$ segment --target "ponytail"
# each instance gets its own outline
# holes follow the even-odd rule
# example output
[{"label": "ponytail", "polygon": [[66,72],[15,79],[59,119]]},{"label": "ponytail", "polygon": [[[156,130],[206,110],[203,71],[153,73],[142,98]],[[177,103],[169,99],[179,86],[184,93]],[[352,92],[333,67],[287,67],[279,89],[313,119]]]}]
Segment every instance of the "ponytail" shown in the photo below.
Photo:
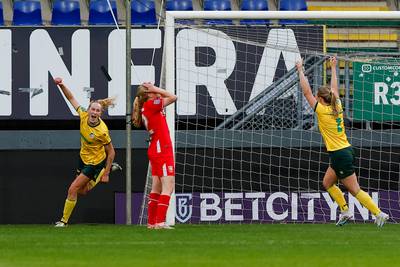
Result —
[{"label": "ponytail", "polygon": [[134,101],[133,108],[132,121],[134,125],[134,126],[138,128],[142,126],[142,117],[141,112],[143,105],[148,99],[148,97],[146,93],[147,91],[146,87],[140,85],[137,90],[137,93]]},{"label": "ponytail", "polygon": [[99,103],[101,106],[103,111],[108,109],[110,107],[114,107],[115,105],[116,97],[112,97],[108,98],[95,100],[90,102],[89,107],[90,107],[92,103]]},{"label": "ponytail", "polygon": [[333,92],[331,90],[330,93],[331,99],[330,104],[332,108],[333,115],[337,118],[339,114],[339,112],[337,108],[337,99],[335,95],[336,94],[331,93]]}]

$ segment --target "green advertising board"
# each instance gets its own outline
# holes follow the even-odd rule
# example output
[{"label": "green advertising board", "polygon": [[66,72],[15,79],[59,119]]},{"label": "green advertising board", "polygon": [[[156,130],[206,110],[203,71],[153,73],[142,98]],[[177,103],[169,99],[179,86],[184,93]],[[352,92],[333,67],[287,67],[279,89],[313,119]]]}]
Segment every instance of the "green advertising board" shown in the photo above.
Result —
[{"label": "green advertising board", "polygon": [[384,64],[380,63],[373,63],[353,62],[353,69],[354,92],[353,113],[353,118],[357,120],[378,121],[400,121],[400,65],[397,63],[388,63]]}]

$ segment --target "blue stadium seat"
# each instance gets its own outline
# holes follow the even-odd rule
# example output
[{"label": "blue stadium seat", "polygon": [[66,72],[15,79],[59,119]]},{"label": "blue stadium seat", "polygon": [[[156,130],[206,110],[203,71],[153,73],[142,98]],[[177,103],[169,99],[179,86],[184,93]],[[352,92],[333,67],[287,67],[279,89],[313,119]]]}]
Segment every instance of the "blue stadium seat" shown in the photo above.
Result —
[{"label": "blue stadium seat", "polygon": [[[193,9],[193,7],[192,0],[167,0],[166,3],[166,10],[169,11],[192,11]],[[176,20],[176,23],[185,24],[194,24],[194,20]]]},{"label": "blue stadium seat", "polygon": [[4,25],[3,9],[2,3],[1,1],[0,4],[0,25]]},{"label": "blue stadium seat", "polygon": [[135,25],[153,25],[157,24],[155,5],[155,4],[154,0],[132,0],[131,3],[131,23]]},{"label": "blue stadium seat", "polygon": [[166,3],[166,10],[171,11],[175,10],[178,11],[192,11],[193,9],[192,0],[167,0]]},{"label": "blue stadium seat", "polygon": [[80,13],[80,5],[79,0],[56,0],[53,2],[52,17],[52,24],[55,25],[79,25],[81,24]]},{"label": "blue stadium seat", "polygon": [[[204,0],[204,10],[207,11],[230,11],[231,9],[231,4],[230,0]],[[205,20],[206,24],[232,24],[232,20]]]},{"label": "blue stadium seat", "polygon": [[[89,24],[92,25],[115,25],[115,22],[108,4],[107,0],[91,0],[89,6]],[[110,0],[112,11],[114,14],[115,18],[118,22],[117,8],[115,0]]]},{"label": "blue stadium seat", "polygon": [[[279,10],[282,11],[307,11],[307,7],[306,0],[295,0],[297,1],[291,0],[282,0],[280,1]],[[308,22],[305,20],[280,20],[280,24],[285,24],[283,25],[292,24],[305,24]]]},{"label": "blue stadium seat", "polygon": [[[267,0],[242,0],[241,4],[240,9],[244,11],[267,11],[268,7]],[[241,24],[248,25],[255,25],[253,24],[264,25],[269,23],[269,21],[267,20],[258,20],[244,19],[246,20],[241,20]]]},{"label": "blue stadium seat", "polygon": [[13,25],[42,25],[41,6],[40,1],[24,0],[16,0],[13,4]]}]

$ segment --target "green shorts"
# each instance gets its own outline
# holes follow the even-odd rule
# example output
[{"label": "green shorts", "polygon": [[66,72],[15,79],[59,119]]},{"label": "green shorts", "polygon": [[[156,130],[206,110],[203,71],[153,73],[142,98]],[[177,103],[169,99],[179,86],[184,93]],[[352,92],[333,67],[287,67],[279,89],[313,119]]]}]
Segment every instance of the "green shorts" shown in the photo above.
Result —
[{"label": "green shorts", "polygon": [[79,166],[77,170],[77,174],[78,176],[81,172],[91,180],[95,181],[97,177],[103,168],[105,168],[106,163],[106,159],[103,160],[103,161],[96,165],[88,165],[84,163],[80,157],[79,158]]},{"label": "green shorts", "polygon": [[351,146],[335,151],[333,151],[329,152],[330,164],[339,179],[343,179],[351,175],[355,172],[355,157],[354,152],[352,147]]}]

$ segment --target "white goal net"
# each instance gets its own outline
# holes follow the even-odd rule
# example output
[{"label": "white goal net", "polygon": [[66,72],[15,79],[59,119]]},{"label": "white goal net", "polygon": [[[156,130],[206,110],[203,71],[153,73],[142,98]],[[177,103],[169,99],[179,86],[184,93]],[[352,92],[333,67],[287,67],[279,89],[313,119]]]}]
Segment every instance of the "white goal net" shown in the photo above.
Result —
[{"label": "white goal net", "polygon": [[[345,111],[346,133],[356,153],[356,172],[361,186],[395,222],[400,221],[400,177],[400,66],[397,40],[399,20],[388,19],[384,17],[372,21],[367,19],[354,21],[350,14],[345,18],[340,18],[342,12],[326,17],[312,16],[298,24],[283,25],[277,19],[290,19],[287,14],[263,16],[259,13],[239,15],[235,13],[211,16],[201,12],[194,12],[191,16],[181,15],[178,19],[191,19],[184,25],[177,24],[170,30],[166,24],[165,63],[167,89],[174,90],[178,97],[176,105],[169,112],[169,121],[175,144],[176,172],[176,205],[175,218],[177,223],[286,222],[335,222],[340,210],[321,184],[330,159],[318,129],[318,123],[312,110],[299,89],[295,61],[304,58],[306,75],[314,92],[321,86],[330,82],[330,67],[326,60],[330,55],[338,58],[338,76],[341,98]],[[372,221],[374,216],[341,186],[356,221],[365,222]],[[253,26],[241,25],[240,19],[265,19],[270,24]],[[208,25],[206,20],[196,21],[202,19],[231,19],[232,25]],[[306,19],[306,15],[295,12],[294,18]],[[353,12],[360,19],[362,12]],[[146,216],[145,204],[141,215]]]}]

